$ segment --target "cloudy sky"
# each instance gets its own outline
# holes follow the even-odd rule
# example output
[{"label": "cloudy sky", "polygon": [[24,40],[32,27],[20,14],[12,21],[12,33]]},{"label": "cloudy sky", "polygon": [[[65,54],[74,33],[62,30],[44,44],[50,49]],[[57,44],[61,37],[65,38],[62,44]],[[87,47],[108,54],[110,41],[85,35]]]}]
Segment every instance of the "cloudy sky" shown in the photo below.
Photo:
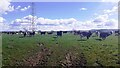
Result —
[{"label": "cloudy sky", "polygon": [[[0,27],[1,25],[0,31],[21,30],[27,29],[28,30],[33,30],[31,29],[40,30],[48,30],[46,31],[53,30],[79,30],[100,29],[117,29],[118,27],[118,6],[117,2],[34,2],[34,4],[33,6],[31,2],[11,2],[11,0],[2,0],[4,1],[0,1]],[[32,11],[34,7],[34,13],[33,15]],[[34,23],[33,25],[31,24]]]}]

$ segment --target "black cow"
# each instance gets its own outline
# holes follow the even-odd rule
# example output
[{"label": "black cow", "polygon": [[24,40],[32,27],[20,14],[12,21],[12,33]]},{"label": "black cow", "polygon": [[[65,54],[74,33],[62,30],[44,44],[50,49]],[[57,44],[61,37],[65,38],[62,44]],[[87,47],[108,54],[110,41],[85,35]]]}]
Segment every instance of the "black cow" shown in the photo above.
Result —
[{"label": "black cow", "polygon": [[51,32],[47,32],[47,34],[53,34],[53,31],[49,31]]},{"label": "black cow", "polygon": [[67,31],[63,31],[63,33],[67,33]]},{"label": "black cow", "polygon": [[116,36],[120,35],[120,31],[118,30],[116,31],[115,32],[115,36]]},{"label": "black cow", "polygon": [[107,39],[105,38],[109,36],[113,33],[109,32],[100,32],[100,33],[99,37],[103,39],[103,40]]},{"label": "black cow", "polygon": [[31,31],[20,31],[18,32],[24,36],[22,37],[31,37],[35,35],[35,31],[29,32]]},{"label": "black cow", "polygon": [[115,33],[119,33],[119,31],[115,31]]},{"label": "black cow", "polygon": [[96,31],[95,34],[97,36],[99,36],[99,31]]},{"label": "black cow", "polygon": [[45,35],[47,33],[44,31],[39,33],[41,33],[41,35]]},{"label": "black cow", "polygon": [[81,38],[83,37],[87,37],[88,40],[92,34],[92,32],[90,31],[86,32],[88,31],[84,31],[82,32],[78,32]]},{"label": "black cow", "polygon": [[9,34],[9,32],[3,31],[0,33],[5,34]]},{"label": "black cow", "polygon": [[62,36],[62,31],[57,31],[57,36]]},{"label": "black cow", "polygon": [[27,36],[27,32],[26,31],[22,31],[19,33],[23,34],[23,37],[26,37]]},{"label": "black cow", "polygon": [[23,31],[20,30],[18,33],[21,34]]},{"label": "black cow", "polygon": [[8,31],[10,32],[6,32],[7,34],[12,35],[16,34],[16,32],[12,31]]},{"label": "black cow", "polygon": [[28,32],[23,32],[24,37],[26,37],[27,33]]},{"label": "black cow", "polygon": [[33,32],[28,32],[28,33],[30,37],[35,35],[35,31],[31,31]]},{"label": "black cow", "polygon": [[74,35],[79,35],[80,33],[80,31],[74,31]]}]

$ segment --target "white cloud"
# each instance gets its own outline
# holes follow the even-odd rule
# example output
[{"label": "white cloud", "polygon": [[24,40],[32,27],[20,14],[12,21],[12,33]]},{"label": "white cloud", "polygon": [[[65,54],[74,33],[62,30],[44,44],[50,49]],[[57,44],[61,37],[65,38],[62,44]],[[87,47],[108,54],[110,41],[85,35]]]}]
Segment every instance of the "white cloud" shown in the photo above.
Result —
[{"label": "white cloud", "polygon": [[94,16],[97,16],[99,14],[95,13],[94,12]]},{"label": "white cloud", "polygon": [[22,8],[21,6],[17,6],[15,9],[15,6],[9,5],[8,8],[4,14],[7,14],[8,12],[12,12],[16,10],[26,11],[27,10],[31,7],[30,6],[24,7]]},{"label": "white cloud", "polygon": [[14,26],[11,26],[16,28],[16,29],[20,28],[18,29],[23,30],[23,28],[28,29],[26,30],[31,30],[32,28],[32,24],[31,24],[34,19],[34,26],[33,28],[37,30],[44,30],[42,31],[48,30],[46,31],[53,30],[57,30],[55,31],[62,30],[74,30],[72,29],[79,30],[85,30],[96,29],[100,28],[99,29],[108,28],[112,29],[111,28],[115,29],[114,28],[116,29],[118,25],[117,22],[118,24],[117,20],[113,19],[109,19],[108,15],[106,14],[103,15],[100,15],[95,18],[95,19],[88,21],[79,21],[73,18],[65,19],[49,19],[41,17],[39,18],[36,16],[32,17],[34,16],[30,15],[24,17],[20,19],[17,19],[11,22],[13,23],[10,23]]},{"label": "white cloud", "polygon": [[5,13],[5,12],[9,10],[10,6],[9,8],[10,4],[10,1],[12,0],[3,0],[1,1],[0,2],[0,15]]},{"label": "white cloud", "polygon": [[118,23],[117,19],[112,18],[115,16],[119,16],[117,15],[118,9],[118,7],[117,6],[113,6],[111,9],[103,10],[103,14],[102,15],[98,15],[94,20],[93,18],[93,23],[97,24],[96,25],[96,28],[100,28],[103,29],[101,28],[112,29],[117,29],[118,27]]},{"label": "white cloud", "polygon": [[12,21],[10,25],[12,27],[9,29],[14,29],[23,30],[24,28],[28,30],[31,30],[32,26],[32,23],[31,25],[33,18],[35,22],[37,17],[35,15],[34,17],[31,15],[27,15],[29,16],[26,16],[20,19],[15,19],[17,20]]},{"label": "white cloud", "polygon": [[[11,0],[3,0],[1,1],[0,2],[0,15],[5,14],[9,13],[7,12],[12,12],[16,10],[20,10],[19,9],[22,11],[24,11],[30,8],[30,6],[29,6],[22,8],[20,7],[22,6],[17,6],[15,9],[15,6],[11,5],[10,1],[11,3]],[[22,9],[20,9],[20,8],[21,8]]]},{"label": "white cloud", "polygon": [[21,11],[25,11],[29,9],[31,6],[28,6],[20,9]]},{"label": "white cloud", "polygon": [[61,25],[72,24],[72,23],[77,21],[77,20],[73,18],[65,19],[52,19],[54,20],[50,19],[46,19],[41,17],[42,18],[38,18],[37,20],[37,24],[50,24]]},{"label": "white cloud", "polygon": [[0,17],[0,31],[9,29],[9,26],[6,22],[5,24],[6,20],[2,17]]},{"label": "white cloud", "polygon": [[118,21],[115,19],[112,19],[108,20],[105,24],[105,26],[108,26],[112,28],[113,26],[113,28],[117,28],[118,26]]},{"label": "white cloud", "polygon": [[27,10],[31,7],[30,6],[24,7],[22,8],[21,6],[17,6],[15,9],[15,6],[9,5],[8,8],[9,9],[5,11],[8,11],[3,14],[7,14],[7,12],[12,12],[16,10],[26,11]]},{"label": "white cloud", "polygon": [[115,19],[111,19],[110,20],[109,15],[105,14],[104,15],[100,15],[93,20],[93,23],[96,24],[96,28],[103,28],[116,29],[118,28],[118,21]]},{"label": "white cloud", "polygon": [[36,28],[36,30],[69,30],[73,28],[72,24],[76,22],[77,22],[77,20],[73,18],[65,19],[55,19],[51,20],[53,19],[48,19],[41,17],[39,18],[36,16],[33,17],[32,15],[27,15],[29,16],[26,16],[20,19],[17,19],[11,22],[12,27],[17,26],[18,29],[19,27],[22,31],[23,28],[29,29],[28,30],[32,29],[32,23],[31,25],[32,21],[33,20],[34,20],[34,24]]},{"label": "white cloud", "polygon": [[103,9],[104,14],[113,15],[118,13],[118,6],[114,6],[112,9],[104,10]]},{"label": "white cloud", "polygon": [[5,31],[9,29],[9,25],[5,23],[0,23],[0,27],[1,25],[0,30],[1,31]]},{"label": "white cloud", "polygon": [[[111,9],[107,10],[104,10],[103,14],[97,14],[95,18],[91,20],[81,21],[77,20],[73,18],[63,19],[49,19],[41,17],[34,16],[30,15],[24,17],[20,19],[17,19],[11,22],[11,25],[10,23],[9,27],[11,30],[14,29],[23,30],[24,28],[28,30],[31,30],[32,29],[32,24],[33,22],[31,21],[34,21],[34,26],[33,28],[36,30],[45,30],[43,31],[48,30],[46,31],[53,30],[58,30],[56,31],[61,30],[74,30],[72,29],[77,30],[83,30],[98,29],[117,29],[118,27],[118,23],[117,19],[111,19],[109,14],[115,15],[115,13],[117,9],[115,6],[110,10]],[[1,19],[3,22],[2,18]]]},{"label": "white cloud", "polygon": [[9,6],[7,11],[10,12],[14,11],[14,9],[15,11],[14,6]]},{"label": "white cloud", "polygon": [[5,20],[3,17],[0,17],[0,23],[3,23]]},{"label": "white cloud", "polygon": [[21,7],[22,6],[18,6],[17,8],[16,6],[16,9],[20,9]]},{"label": "white cloud", "polygon": [[103,2],[119,2],[119,0],[100,0]]},{"label": "white cloud", "polygon": [[8,14],[6,11],[4,14]]},{"label": "white cloud", "polygon": [[84,10],[83,11],[88,9],[86,8],[80,8],[80,10]]},{"label": "white cloud", "polygon": [[108,15],[106,14],[102,15],[100,15],[93,20],[94,23],[99,23],[106,22],[107,18],[108,20]]}]

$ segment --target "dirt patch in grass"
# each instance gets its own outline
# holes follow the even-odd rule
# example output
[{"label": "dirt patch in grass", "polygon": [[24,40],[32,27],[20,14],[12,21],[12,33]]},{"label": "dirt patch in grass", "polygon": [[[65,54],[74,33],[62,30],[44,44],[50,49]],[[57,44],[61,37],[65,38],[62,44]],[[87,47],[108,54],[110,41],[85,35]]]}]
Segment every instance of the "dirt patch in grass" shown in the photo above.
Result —
[{"label": "dirt patch in grass", "polygon": [[77,66],[85,66],[87,62],[82,52],[81,54],[69,52],[65,55],[65,57],[61,62],[60,60],[61,64],[60,65],[64,67],[68,67]]},{"label": "dirt patch in grass", "polygon": [[48,58],[51,54],[51,51],[47,48],[43,46],[45,45],[41,45],[40,48],[41,49],[40,52],[38,52],[32,56],[27,58],[27,59],[24,60],[23,65],[24,66],[42,66],[46,65],[47,60]]}]

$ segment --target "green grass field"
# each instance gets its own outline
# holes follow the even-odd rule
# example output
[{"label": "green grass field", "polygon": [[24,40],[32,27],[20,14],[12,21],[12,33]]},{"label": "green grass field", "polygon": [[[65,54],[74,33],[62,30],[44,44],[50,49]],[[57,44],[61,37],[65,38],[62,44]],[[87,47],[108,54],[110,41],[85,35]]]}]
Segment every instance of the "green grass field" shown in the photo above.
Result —
[{"label": "green grass field", "polygon": [[[100,38],[96,37],[90,37],[90,39],[86,40],[80,40],[80,37],[72,34],[66,33],[68,34],[63,34],[63,36],[56,39],[52,38],[55,36],[53,35],[36,35],[33,37],[31,37],[19,38],[19,35],[11,35],[3,34],[2,39],[2,54],[3,58],[2,63],[3,61],[3,66],[10,66],[8,65],[14,66],[19,65],[17,66],[24,65],[24,60],[27,59],[32,56],[37,55],[35,54],[41,51],[41,46],[40,48],[39,44],[43,44],[43,46],[47,48],[52,52],[50,56],[47,56],[47,63],[46,61],[45,65],[52,66],[56,66],[61,63],[58,62],[61,62],[66,63],[68,62],[64,62],[66,54],[70,53],[71,54],[74,56],[78,57],[83,56],[82,54],[84,54],[84,59],[86,62],[85,66],[97,66],[96,62],[94,61],[98,60],[103,66],[117,66],[120,64],[117,64],[118,60],[118,36],[110,35],[112,36],[107,37],[107,39],[102,41],[97,40],[95,40]],[[39,65],[40,63],[36,64]],[[79,61],[81,60],[76,60]],[[46,53],[45,51],[44,53]]]}]

